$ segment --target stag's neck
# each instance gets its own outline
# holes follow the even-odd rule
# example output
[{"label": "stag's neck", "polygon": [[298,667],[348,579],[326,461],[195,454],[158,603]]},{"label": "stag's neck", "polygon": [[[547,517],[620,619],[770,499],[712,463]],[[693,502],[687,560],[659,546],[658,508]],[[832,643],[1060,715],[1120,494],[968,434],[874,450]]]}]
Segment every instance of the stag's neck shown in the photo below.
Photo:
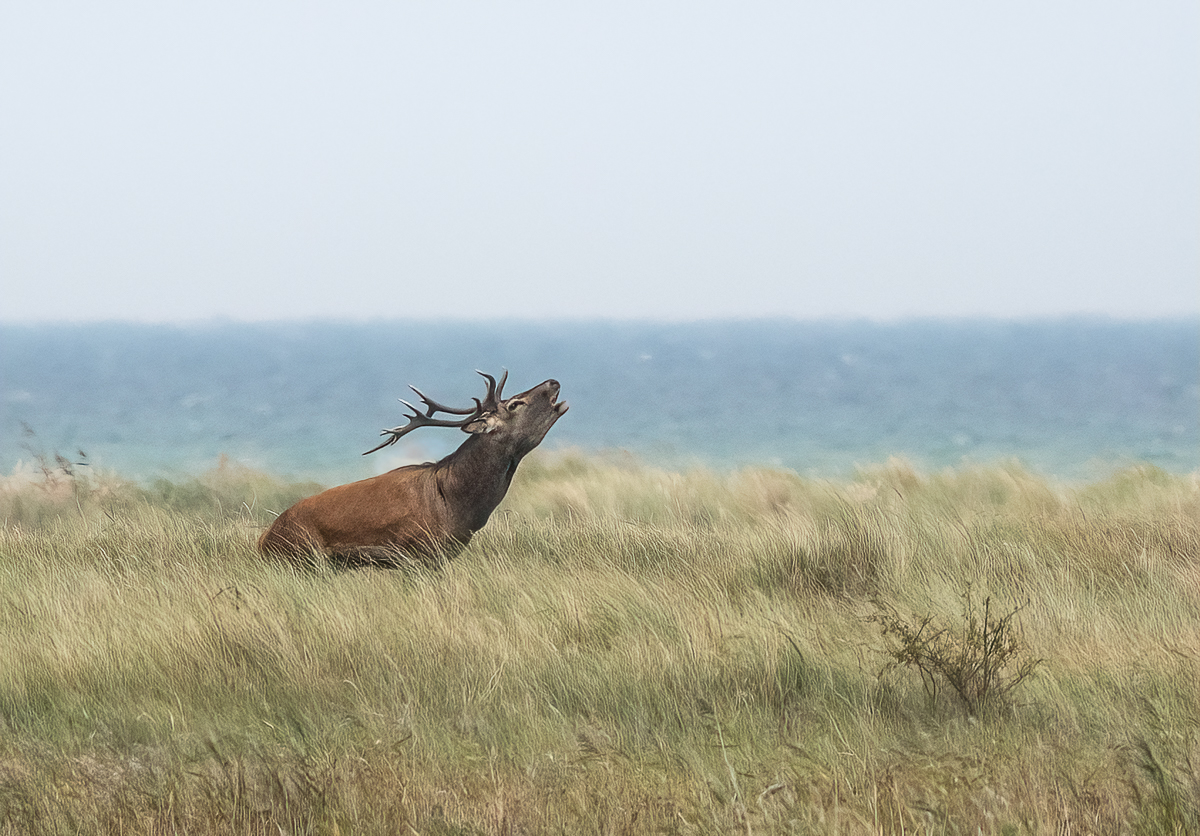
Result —
[{"label": "stag's neck", "polygon": [[486,435],[472,435],[453,453],[438,462],[436,469],[438,489],[445,499],[447,507],[454,510],[458,523],[472,533],[480,529],[505,496],[521,457],[515,450],[507,449]]}]

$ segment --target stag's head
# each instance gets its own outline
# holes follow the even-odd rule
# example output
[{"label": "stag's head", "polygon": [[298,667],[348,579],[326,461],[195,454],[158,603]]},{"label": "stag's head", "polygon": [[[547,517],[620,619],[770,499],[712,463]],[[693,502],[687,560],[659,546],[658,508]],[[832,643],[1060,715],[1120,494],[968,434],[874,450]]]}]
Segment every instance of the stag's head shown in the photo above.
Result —
[{"label": "stag's head", "polygon": [[[400,401],[413,411],[406,425],[381,431],[390,438],[364,455],[394,443],[409,432],[423,426],[457,427],[470,434],[484,436],[516,457],[522,457],[538,445],[552,426],[570,408],[565,401],[558,401],[560,383],[552,378],[524,392],[504,399],[502,391],[508,376],[505,370],[499,382],[487,373],[477,372],[487,380],[487,391],[483,400],[475,399],[474,408],[455,408],[439,404],[412,386],[424,405],[424,411],[406,401]],[[465,417],[455,419],[442,419],[433,417],[438,412]]]}]

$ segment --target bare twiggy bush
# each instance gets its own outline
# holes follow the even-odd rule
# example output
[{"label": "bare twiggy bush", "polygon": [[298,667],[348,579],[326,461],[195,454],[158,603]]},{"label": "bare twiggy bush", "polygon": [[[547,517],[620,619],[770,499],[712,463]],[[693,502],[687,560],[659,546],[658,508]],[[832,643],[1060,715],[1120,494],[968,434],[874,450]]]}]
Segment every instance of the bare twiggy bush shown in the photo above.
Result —
[{"label": "bare twiggy bush", "polygon": [[1014,690],[1032,675],[1043,660],[1028,658],[1016,620],[1020,606],[998,615],[993,612],[991,596],[986,597],[981,607],[975,604],[969,586],[962,596],[962,614],[958,623],[949,623],[932,614],[910,619],[903,617],[890,605],[877,599],[872,600],[875,611],[868,620],[878,624],[892,660],[889,667],[915,668],[932,700],[936,700],[941,684],[949,686],[967,712],[973,715],[1011,709]]}]

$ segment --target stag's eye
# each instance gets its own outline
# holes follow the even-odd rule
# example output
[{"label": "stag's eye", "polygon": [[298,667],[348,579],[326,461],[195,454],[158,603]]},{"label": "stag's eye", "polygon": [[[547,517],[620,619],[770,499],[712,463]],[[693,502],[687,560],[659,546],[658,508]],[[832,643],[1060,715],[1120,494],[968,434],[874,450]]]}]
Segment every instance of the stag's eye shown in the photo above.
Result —
[{"label": "stag's eye", "polygon": [[525,405],[525,402],[521,401],[516,401],[508,404],[508,409],[510,412],[514,412],[520,407]]}]

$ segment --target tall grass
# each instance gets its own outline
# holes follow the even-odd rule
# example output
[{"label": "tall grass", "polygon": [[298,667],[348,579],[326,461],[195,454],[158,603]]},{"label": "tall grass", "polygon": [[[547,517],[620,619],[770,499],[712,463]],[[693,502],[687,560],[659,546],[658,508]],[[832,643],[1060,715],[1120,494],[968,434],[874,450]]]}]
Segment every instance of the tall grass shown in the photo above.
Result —
[{"label": "tall grass", "polygon": [[[438,570],[344,572],[261,560],[251,544],[274,512],[313,490],[227,465],[192,481],[149,485],[54,472],[6,482],[0,494],[0,833],[648,833],[1191,833],[1200,822],[1200,482],[1141,467],[1088,486],[1066,488],[1010,466],[921,475],[893,462],[836,485],[760,468],[731,474],[662,472],[631,461],[566,455],[535,457],[523,465],[508,499],[464,555]],[[877,622],[879,606],[912,623],[962,624],[966,590],[1013,617],[1022,662],[1042,660],[1007,696],[1004,712],[975,711],[893,659]]]}]

